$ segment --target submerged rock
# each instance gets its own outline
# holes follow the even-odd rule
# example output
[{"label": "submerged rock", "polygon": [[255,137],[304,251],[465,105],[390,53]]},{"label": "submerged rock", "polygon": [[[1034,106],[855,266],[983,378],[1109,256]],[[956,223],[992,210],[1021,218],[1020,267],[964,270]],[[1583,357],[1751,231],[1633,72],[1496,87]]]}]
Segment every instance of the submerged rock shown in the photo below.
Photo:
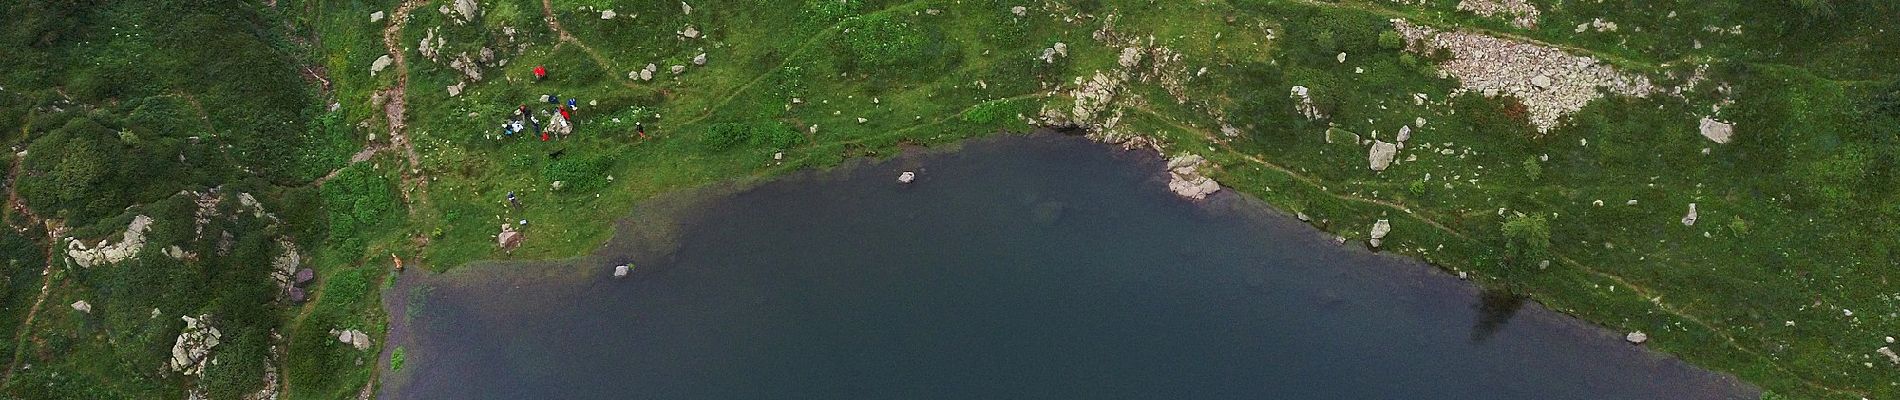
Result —
[{"label": "submerged rock", "polygon": [[898,182],[906,184],[914,182],[916,178],[916,174],[911,171],[905,171],[900,174],[898,178]]},{"label": "submerged rock", "polygon": [[613,275],[616,278],[623,278],[629,275],[630,271],[630,266],[623,264],[624,265],[619,265],[614,268]]}]

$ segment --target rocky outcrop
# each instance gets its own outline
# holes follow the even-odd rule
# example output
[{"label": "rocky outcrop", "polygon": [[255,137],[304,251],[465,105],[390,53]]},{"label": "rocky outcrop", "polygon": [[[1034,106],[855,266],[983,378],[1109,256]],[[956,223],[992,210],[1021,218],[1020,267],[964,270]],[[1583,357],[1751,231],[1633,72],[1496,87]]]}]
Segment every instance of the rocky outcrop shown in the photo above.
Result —
[{"label": "rocky outcrop", "polygon": [[1470,11],[1481,16],[1509,18],[1514,25],[1521,28],[1530,29],[1535,27],[1538,21],[1539,10],[1527,0],[1461,0],[1457,5],[1457,9],[1463,11]]},{"label": "rocky outcrop", "polygon": [[1527,109],[1530,123],[1541,132],[1547,132],[1558,124],[1562,118],[1577,111],[1606,92],[1627,96],[1644,97],[1659,90],[1645,76],[1622,72],[1592,57],[1575,56],[1553,47],[1459,31],[1442,32],[1432,28],[1413,24],[1401,19],[1393,19],[1394,28],[1409,42],[1408,49],[1425,55],[1444,49],[1452,56],[1437,67],[1441,76],[1459,80],[1463,90],[1476,91],[1486,96],[1510,95],[1519,99]]},{"label": "rocky outcrop", "polygon": [[1310,120],[1318,120],[1326,117],[1318,108],[1315,104],[1310,94],[1310,89],[1304,86],[1293,86],[1290,91],[1290,97],[1296,101],[1295,107],[1299,114]]},{"label": "rocky outcrop", "polygon": [[180,316],[187,325],[176,339],[171,352],[172,356],[168,365],[173,371],[186,375],[198,375],[202,373],[204,366],[208,360],[212,349],[218,345],[221,334],[217,329],[209,325],[210,315],[201,315],[196,318],[189,316]]},{"label": "rocky outcrop", "polygon": [[1169,189],[1184,198],[1199,200],[1219,191],[1221,186],[1213,180],[1202,175],[1199,170],[1207,161],[1200,156],[1192,154],[1183,154],[1170,159],[1167,166],[1170,176]]},{"label": "rocky outcrop", "polygon": [[135,217],[126,229],[118,243],[108,245],[103,239],[91,249],[77,239],[69,239],[67,253],[73,262],[83,267],[89,267],[120,262],[136,255],[146,245],[145,233],[153,221],[150,217],[140,215]]}]

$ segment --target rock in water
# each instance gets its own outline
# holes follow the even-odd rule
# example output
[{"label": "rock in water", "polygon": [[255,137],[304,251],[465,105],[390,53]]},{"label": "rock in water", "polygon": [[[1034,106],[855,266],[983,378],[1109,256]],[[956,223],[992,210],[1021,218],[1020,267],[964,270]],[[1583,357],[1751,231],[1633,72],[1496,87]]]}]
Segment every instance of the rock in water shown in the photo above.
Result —
[{"label": "rock in water", "polygon": [[1370,230],[1370,237],[1369,244],[1373,247],[1380,247],[1383,238],[1387,236],[1391,229],[1388,219],[1381,219],[1376,221]]},{"label": "rock in water", "polygon": [[1643,344],[1648,340],[1648,336],[1644,333],[1640,331],[1636,331],[1630,333],[1626,335],[1625,339],[1630,343],[1635,344]]},{"label": "rock in water", "polygon": [[906,184],[914,182],[916,178],[916,173],[909,171],[903,171],[898,178],[898,182]]},{"label": "rock in water", "polygon": [[630,273],[630,269],[629,265],[623,265],[619,265],[614,268],[613,275],[616,278],[624,278]]},{"label": "rock in water", "polygon": [[1719,121],[1708,117],[1705,117],[1700,120],[1699,128],[1701,135],[1714,142],[1721,144],[1729,143],[1733,134],[1733,125],[1729,123]]},{"label": "rock in water", "polygon": [[1380,141],[1375,141],[1369,152],[1368,159],[1370,168],[1375,171],[1382,171],[1388,168],[1396,156],[1397,148],[1396,144]]},{"label": "rock in water", "polygon": [[1692,226],[1697,222],[1698,216],[1697,207],[1695,203],[1690,203],[1687,214],[1681,219],[1681,223],[1686,226]]}]

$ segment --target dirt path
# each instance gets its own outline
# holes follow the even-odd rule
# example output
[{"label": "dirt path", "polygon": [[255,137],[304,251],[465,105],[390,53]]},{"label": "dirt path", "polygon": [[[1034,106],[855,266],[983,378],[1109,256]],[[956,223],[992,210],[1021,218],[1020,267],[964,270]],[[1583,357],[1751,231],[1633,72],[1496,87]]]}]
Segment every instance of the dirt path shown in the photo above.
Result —
[{"label": "dirt path", "polygon": [[658,89],[630,79],[618,79],[620,70],[607,58],[594,48],[583,42],[563,28],[552,10],[552,0],[542,0],[544,19],[550,29],[557,34],[559,44],[572,44],[583,51],[587,56],[610,76],[616,77],[615,81],[630,89],[649,90],[658,90]]},{"label": "dirt path", "polygon": [[389,130],[391,146],[401,150],[409,165],[403,176],[402,195],[409,204],[412,216],[428,202],[427,190],[429,179],[422,174],[423,166],[421,159],[406,129],[406,95],[407,73],[406,52],[402,46],[402,29],[412,11],[425,4],[423,0],[408,0],[392,12],[388,25],[383,29],[383,40],[387,53],[394,59],[395,85],[378,93],[384,101],[384,111]]},{"label": "dirt path", "polygon": [[[29,308],[25,317],[19,325],[13,341],[15,348],[4,374],[0,379],[0,388],[11,382],[11,378],[20,365],[27,346],[21,345],[25,340],[39,312],[50,293],[53,282],[56,248],[61,230],[56,228],[57,223],[46,223],[21,200],[17,190],[18,182],[24,168],[24,157],[16,156],[11,164],[7,181],[6,202],[7,211],[16,212],[26,220],[27,226],[13,228],[22,232],[28,231],[32,225],[46,224],[47,238],[45,253],[45,265],[42,271],[42,284],[34,302]],[[21,129],[21,137],[25,137],[29,132],[24,125]]]}]

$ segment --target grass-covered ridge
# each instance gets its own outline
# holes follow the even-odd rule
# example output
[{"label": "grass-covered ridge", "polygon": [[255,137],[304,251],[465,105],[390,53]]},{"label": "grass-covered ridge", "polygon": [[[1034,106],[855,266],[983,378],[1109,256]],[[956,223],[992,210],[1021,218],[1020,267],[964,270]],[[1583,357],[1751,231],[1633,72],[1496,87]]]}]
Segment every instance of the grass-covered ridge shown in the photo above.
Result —
[{"label": "grass-covered ridge", "polygon": [[[1426,259],[1493,289],[1512,291],[1616,330],[1647,332],[1652,346],[1791,398],[1900,397],[1900,368],[1875,351],[1900,332],[1900,293],[1895,282],[1900,194],[1894,187],[1900,142],[1900,8],[1876,0],[1568,2],[1533,0],[1535,25],[1464,11],[1452,0],[1006,1],[985,0],[615,1],[279,1],[254,4],[17,2],[1,5],[15,19],[0,30],[0,128],[20,151],[6,185],[24,207],[9,210],[0,248],[8,262],[0,316],[13,366],[0,394],[25,398],[171,398],[199,389],[217,399],[273,387],[289,398],[352,398],[373,380],[376,353],[339,344],[332,330],[363,329],[382,339],[378,292],[394,257],[438,271],[482,258],[567,258],[599,245],[632,204],[657,194],[721,181],[753,179],[1054,121],[1091,126],[1104,136],[1207,158],[1209,176],[1348,238],[1364,239],[1377,219],[1394,227],[1381,248]],[[1602,94],[1542,131],[1529,121],[1537,100],[1462,91],[1454,51],[1430,49],[1394,31],[1393,19],[1588,57],[1657,87],[1643,97]],[[576,136],[558,141],[500,137],[502,120],[543,94],[578,99]],[[210,314],[227,339],[213,351],[228,362],[195,377],[158,372],[187,316]],[[137,214],[155,219],[147,249],[119,266],[82,268],[47,253],[66,248],[64,237],[115,240]],[[289,306],[264,279],[289,242],[320,275],[309,303]],[[225,200],[206,240],[194,231],[198,202],[210,188],[255,195],[270,219]],[[1402,126],[1410,136],[1384,171],[1368,169],[1369,140],[1395,142]],[[1721,145],[1699,135],[1704,116],[1734,124],[1734,139]],[[497,247],[498,226],[523,220],[524,241],[511,253]],[[83,298],[95,306],[89,315],[66,306]],[[403,60],[371,74],[379,56]],[[232,232],[231,250],[219,253],[221,231]],[[1694,225],[1680,222],[1693,202],[1699,215]],[[537,83],[529,71],[539,64],[552,73]],[[198,258],[162,255],[174,244]]]}]

